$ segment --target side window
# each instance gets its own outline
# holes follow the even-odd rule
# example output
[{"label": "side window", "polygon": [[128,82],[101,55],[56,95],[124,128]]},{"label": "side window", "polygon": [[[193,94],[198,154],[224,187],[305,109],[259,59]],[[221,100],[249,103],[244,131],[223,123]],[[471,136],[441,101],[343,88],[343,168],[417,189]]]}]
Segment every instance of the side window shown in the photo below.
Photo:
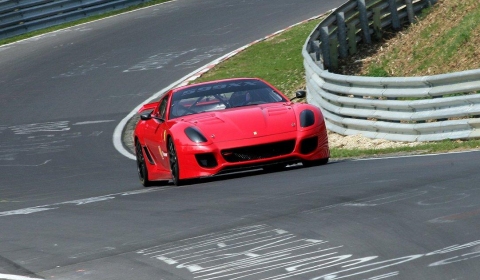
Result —
[{"label": "side window", "polygon": [[159,117],[165,120],[166,116],[166,112],[168,100],[168,97],[164,97],[160,103],[159,108]]}]

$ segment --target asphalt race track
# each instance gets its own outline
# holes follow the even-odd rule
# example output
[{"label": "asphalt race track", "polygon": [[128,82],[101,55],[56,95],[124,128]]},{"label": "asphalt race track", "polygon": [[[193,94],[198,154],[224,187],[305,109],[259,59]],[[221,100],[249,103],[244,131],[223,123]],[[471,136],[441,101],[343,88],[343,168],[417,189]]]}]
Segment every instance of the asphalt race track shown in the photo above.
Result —
[{"label": "asphalt race track", "polygon": [[116,279],[201,279],[480,279],[480,197],[478,164],[479,152],[363,160],[334,161],[324,166],[307,168],[292,166],[283,172],[268,173],[255,171],[219,177],[180,187],[168,186],[143,188],[138,181],[134,162],[114,149],[112,138],[115,127],[131,110],[154,94],[198,68],[244,45],[291,25],[341,5],[345,1],[289,0],[179,0],[0,47],[0,279]]}]

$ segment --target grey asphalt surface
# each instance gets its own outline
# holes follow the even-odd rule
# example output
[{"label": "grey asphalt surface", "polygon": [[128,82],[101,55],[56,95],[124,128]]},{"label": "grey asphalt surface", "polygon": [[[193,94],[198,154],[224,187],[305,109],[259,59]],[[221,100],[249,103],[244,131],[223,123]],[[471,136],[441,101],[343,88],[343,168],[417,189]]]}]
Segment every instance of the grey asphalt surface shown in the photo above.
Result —
[{"label": "grey asphalt surface", "polygon": [[225,176],[182,187],[172,186],[141,188],[136,176],[135,163],[117,152],[112,145],[112,133],[120,120],[145,99],[197,68],[239,47],[293,24],[339,6],[344,1],[230,0],[179,0],[173,2],[61,31],[0,48],[0,279],[17,275],[43,279],[383,279],[477,279],[480,274],[479,195],[478,152],[419,157],[358,161],[338,161],[320,167],[304,168],[295,165],[284,172],[268,173],[257,171]]}]

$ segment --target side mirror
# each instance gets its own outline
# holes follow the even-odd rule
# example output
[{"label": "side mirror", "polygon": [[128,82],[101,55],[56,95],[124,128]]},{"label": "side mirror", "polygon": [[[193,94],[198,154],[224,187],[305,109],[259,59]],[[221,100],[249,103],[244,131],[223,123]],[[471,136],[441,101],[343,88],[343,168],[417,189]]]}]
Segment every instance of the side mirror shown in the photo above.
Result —
[{"label": "side mirror", "polygon": [[300,90],[296,92],[296,96],[294,97],[299,98],[305,98],[306,96],[306,91],[302,90]]},{"label": "side mirror", "polygon": [[302,90],[298,90],[300,91],[296,91],[295,96],[295,97],[291,99],[291,101],[295,99],[304,98],[306,97],[306,91]]},{"label": "side mirror", "polygon": [[145,113],[140,115],[140,119],[144,121],[149,120],[152,118],[151,113]]}]

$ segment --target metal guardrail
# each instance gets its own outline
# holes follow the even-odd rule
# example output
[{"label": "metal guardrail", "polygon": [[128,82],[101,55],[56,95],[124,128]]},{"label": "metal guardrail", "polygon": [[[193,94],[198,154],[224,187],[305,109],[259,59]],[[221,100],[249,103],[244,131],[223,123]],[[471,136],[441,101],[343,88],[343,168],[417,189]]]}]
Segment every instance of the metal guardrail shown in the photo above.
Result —
[{"label": "metal guardrail", "polygon": [[137,4],[150,1],[148,0],[0,0],[0,39],[11,37],[33,31],[76,20],[90,16],[124,8]]},{"label": "metal guardrail", "polygon": [[387,28],[395,30],[399,30],[404,23],[412,23],[416,21],[416,15],[425,8],[433,5],[437,0],[349,0],[324,19],[313,32],[306,44],[307,51],[311,54],[313,59],[321,62],[325,69],[336,69],[338,66],[338,58],[344,58],[357,52],[357,45],[360,43],[372,44],[372,38],[382,38],[382,31]]},{"label": "metal guardrail", "polygon": [[379,78],[341,75],[329,72],[328,69],[334,68],[336,59],[356,51],[357,44],[371,42],[366,35],[377,36],[386,28],[398,29],[405,18],[412,23],[415,19],[413,14],[434,3],[427,1],[393,0],[378,0],[365,3],[365,0],[350,0],[323,20],[307,39],[302,52],[306,71],[307,89],[307,101],[322,108],[328,129],[343,135],[351,135],[360,134],[370,138],[377,138],[398,141],[436,141],[446,139],[464,139],[480,137],[480,93],[480,69],[441,75],[418,77]]}]

